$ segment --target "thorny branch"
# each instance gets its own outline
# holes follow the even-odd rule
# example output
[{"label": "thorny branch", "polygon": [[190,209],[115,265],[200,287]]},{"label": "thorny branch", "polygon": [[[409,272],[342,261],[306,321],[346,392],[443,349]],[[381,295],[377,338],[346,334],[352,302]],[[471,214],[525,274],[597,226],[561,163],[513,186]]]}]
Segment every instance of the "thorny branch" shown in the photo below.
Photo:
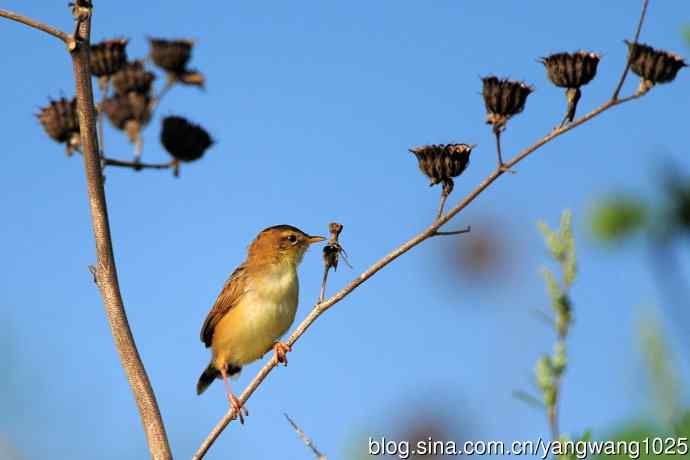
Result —
[{"label": "thorny branch", "polygon": [[[645,95],[645,91],[638,91],[633,94],[624,98],[613,97],[587,114],[567,125],[554,128],[546,135],[530,146],[521,151],[508,161],[500,165],[460,202],[446,214],[438,217],[430,226],[376,262],[372,266],[327,300],[317,303],[308,315],[295,330],[286,342],[291,348],[319,316],[335,304],[343,299],[380,270],[411,249],[428,239],[439,234],[439,229],[469,205],[501,176],[543,146],[548,143],[616,106],[639,98]],[[235,410],[231,408],[210,432],[193,457],[193,460],[201,460],[208,450],[225,428],[237,415]],[[277,359],[273,358],[267,362],[245,389],[239,398],[242,405],[247,401],[277,364]],[[643,7],[643,12],[638,28],[638,34],[645,16],[648,0],[644,0]],[[628,71],[625,70],[622,78],[623,82]],[[636,35],[635,44],[640,37]]]}]

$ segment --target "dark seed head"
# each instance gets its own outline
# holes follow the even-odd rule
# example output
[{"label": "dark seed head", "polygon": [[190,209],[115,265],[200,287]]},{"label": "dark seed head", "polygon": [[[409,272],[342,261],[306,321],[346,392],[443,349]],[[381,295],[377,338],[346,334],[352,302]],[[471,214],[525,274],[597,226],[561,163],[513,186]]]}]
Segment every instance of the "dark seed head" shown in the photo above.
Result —
[{"label": "dark seed head", "polygon": [[137,123],[140,127],[146,125],[150,119],[151,115],[151,100],[149,96],[140,93],[132,92],[124,94],[119,94],[107,99],[103,103],[103,108],[112,124],[117,128],[121,130],[125,130],[128,122],[132,121]]},{"label": "dark seed head", "polygon": [[150,46],[150,56],[153,62],[159,67],[168,72],[176,74],[181,74],[185,73],[187,64],[191,56],[191,52],[194,42],[190,40],[170,40],[149,38]]},{"label": "dark seed head", "polygon": [[51,100],[49,105],[42,108],[40,112],[36,115],[48,135],[57,142],[62,143],[68,143],[74,133],[79,134],[79,124],[77,114],[77,106],[76,99],[69,100],[62,98],[56,101]]},{"label": "dark seed head", "polygon": [[681,57],[673,53],[655,49],[648,45],[637,43],[633,43],[626,41],[629,51],[629,59],[631,63],[630,69],[644,80],[653,84],[670,82],[674,80],[679,70],[687,65]]},{"label": "dark seed head", "polygon": [[111,76],[125,65],[127,61],[126,46],[128,41],[124,39],[115,39],[113,40],[108,40],[92,45],[90,49],[90,66],[92,75],[98,77]]},{"label": "dark seed head", "polygon": [[213,142],[208,132],[198,125],[191,123],[184,118],[176,116],[169,116],[163,119],[161,135],[161,142],[166,149],[175,159],[187,162],[193,161],[202,157],[206,149],[211,146]]},{"label": "dark seed head", "polygon": [[453,182],[452,178],[460,175],[466,168],[469,162],[471,151],[476,146],[465,144],[434,144],[410,149],[410,152],[414,154],[418,161],[420,170],[431,180],[430,185],[434,185],[442,182],[451,186]]},{"label": "dark seed head", "polygon": [[155,77],[153,73],[146,70],[141,60],[127,63],[124,67],[113,75],[112,79],[112,83],[115,90],[116,94],[121,95],[132,92],[148,95]]},{"label": "dark seed head", "polygon": [[483,85],[483,96],[487,112],[487,123],[502,127],[510,117],[523,111],[527,97],[534,89],[522,82],[505,79],[500,79],[495,76],[489,76],[482,79]]},{"label": "dark seed head", "polygon": [[51,100],[49,105],[41,109],[37,116],[45,131],[51,138],[57,142],[66,144],[67,151],[67,155],[71,155],[74,149],[79,149],[81,144],[77,107],[77,103],[75,98],[69,100],[62,98],[56,101]]},{"label": "dark seed head", "polygon": [[600,57],[598,54],[585,51],[580,51],[573,53],[557,53],[541,59],[546,68],[548,77],[555,86],[567,88],[578,88],[589,83],[595,77]]}]

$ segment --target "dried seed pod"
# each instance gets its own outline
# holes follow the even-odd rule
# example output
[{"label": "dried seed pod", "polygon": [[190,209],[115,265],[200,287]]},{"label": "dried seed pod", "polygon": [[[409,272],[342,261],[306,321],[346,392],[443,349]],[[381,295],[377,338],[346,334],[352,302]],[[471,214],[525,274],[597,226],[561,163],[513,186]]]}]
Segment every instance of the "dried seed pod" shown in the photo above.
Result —
[{"label": "dried seed pod", "polygon": [[149,122],[151,115],[151,98],[147,95],[134,92],[130,92],[125,94],[119,94],[105,100],[102,107],[112,124],[117,128],[121,130],[126,130],[127,122],[134,121],[141,127],[145,126]]},{"label": "dried seed pod", "polygon": [[583,51],[578,51],[574,53],[557,53],[541,59],[546,68],[548,77],[555,86],[567,88],[578,88],[589,83],[595,77],[600,57],[597,53]]},{"label": "dried seed pod", "polygon": [[188,162],[196,160],[202,157],[206,149],[211,146],[213,142],[208,132],[198,125],[191,123],[184,118],[177,116],[168,116],[162,121],[161,142],[167,151],[177,160]]},{"label": "dried seed pod", "polygon": [[49,105],[41,109],[37,116],[45,131],[55,142],[67,144],[67,154],[71,155],[73,149],[78,149],[80,145],[80,137],[79,124],[77,110],[77,103],[75,98],[69,100],[62,98],[58,100],[51,100]]},{"label": "dried seed pod", "polygon": [[155,76],[153,73],[146,70],[141,60],[127,63],[124,67],[113,75],[112,81],[116,94],[123,95],[129,92],[134,92],[148,95],[151,89]]},{"label": "dried seed pod", "polygon": [[679,70],[687,65],[679,55],[662,50],[658,50],[648,45],[626,41],[629,51],[630,68],[636,74],[642,78],[642,87],[648,89],[655,84],[660,83],[667,83],[674,80]]},{"label": "dried seed pod", "polygon": [[323,257],[326,270],[332,269],[337,270],[340,255],[342,254],[345,261],[349,266],[344,250],[338,241],[339,236],[343,229],[343,225],[336,222],[331,222],[329,225],[329,231],[331,236],[327,243],[323,248]]},{"label": "dried seed pod", "polygon": [[185,73],[187,64],[191,56],[191,51],[194,44],[193,40],[167,40],[163,39],[149,38],[150,46],[150,57],[157,66],[168,72],[179,74]]},{"label": "dried seed pod", "polygon": [[185,84],[203,87],[206,79],[200,71],[186,68],[188,63],[194,43],[192,40],[170,40],[149,38],[150,46],[150,56],[152,61],[159,67],[166,71],[169,82],[179,82]]},{"label": "dried seed pod", "polygon": [[566,96],[568,103],[568,108],[564,121],[572,122],[575,115],[577,104],[581,96],[580,87],[587,84],[595,77],[600,57],[598,54],[585,51],[580,51],[573,53],[557,53],[541,59],[541,61],[546,67],[548,78],[557,86],[566,88]]},{"label": "dried seed pod", "polygon": [[461,144],[434,144],[410,149],[410,152],[414,154],[418,161],[420,170],[431,180],[430,186],[443,182],[445,188],[449,194],[453,187],[453,177],[459,176],[466,168],[469,162],[471,152],[475,145]]},{"label": "dried seed pod", "polygon": [[127,62],[126,46],[129,40],[121,39],[115,39],[113,40],[108,40],[92,45],[90,49],[90,66],[92,75],[98,77],[109,77],[121,69]]},{"label": "dried seed pod", "polygon": [[528,96],[534,89],[522,82],[505,79],[500,79],[495,76],[489,76],[482,79],[483,85],[483,96],[487,112],[487,123],[494,125],[495,128],[502,129],[509,118],[523,111]]}]

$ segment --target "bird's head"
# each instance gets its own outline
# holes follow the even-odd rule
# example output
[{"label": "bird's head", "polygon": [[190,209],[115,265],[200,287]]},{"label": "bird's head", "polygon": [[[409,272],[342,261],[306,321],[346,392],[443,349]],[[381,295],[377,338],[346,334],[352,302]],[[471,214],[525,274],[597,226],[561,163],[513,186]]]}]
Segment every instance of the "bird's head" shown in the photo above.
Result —
[{"label": "bird's head", "polygon": [[289,225],[278,225],[267,228],[260,232],[250,246],[248,254],[248,261],[260,261],[283,262],[298,265],[301,261],[310,244],[325,240],[326,238],[322,236],[310,236],[297,228]]}]

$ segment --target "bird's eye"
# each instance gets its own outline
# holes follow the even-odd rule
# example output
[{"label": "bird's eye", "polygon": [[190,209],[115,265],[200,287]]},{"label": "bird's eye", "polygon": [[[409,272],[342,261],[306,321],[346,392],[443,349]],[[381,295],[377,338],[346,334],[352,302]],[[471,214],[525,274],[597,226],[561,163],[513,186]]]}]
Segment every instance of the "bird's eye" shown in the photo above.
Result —
[{"label": "bird's eye", "polygon": [[287,237],[287,238],[289,242],[294,243],[297,241],[297,237],[293,234],[292,234]]}]

